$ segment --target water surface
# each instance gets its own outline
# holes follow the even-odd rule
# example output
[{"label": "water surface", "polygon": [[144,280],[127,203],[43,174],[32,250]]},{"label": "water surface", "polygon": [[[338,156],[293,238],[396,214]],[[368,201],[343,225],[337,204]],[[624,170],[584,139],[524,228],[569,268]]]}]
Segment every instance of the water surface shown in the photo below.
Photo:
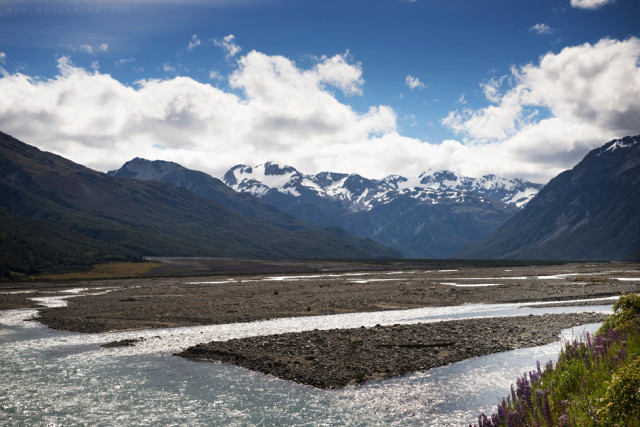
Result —
[{"label": "water surface", "polygon": [[[611,306],[520,308],[520,304],[477,304],[473,305],[283,319],[237,324],[95,334],[84,334],[56,331],[34,322],[24,321],[34,314],[35,310],[15,310],[0,312],[0,414],[1,424],[12,425],[257,425],[355,425],[430,425],[439,426],[462,425],[474,421],[479,412],[491,410],[517,376],[534,368],[536,360],[556,359],[561,343],[485,356],[402,377],[336,390],[320,390],[221,363],[197,362],[173,356],[174,352],[200,342],[295,331],[437,321],[468,318],[593,311],[610,313]],[[139,346],[105,349],[101,344],[115,340],[144,337]],[[64,304],[64,298],[41,299],[43,304]],[[598,325],[591,325],[586,328],[592,332]],[[574,332],[582,333],[585,328],[574,328]]]}]

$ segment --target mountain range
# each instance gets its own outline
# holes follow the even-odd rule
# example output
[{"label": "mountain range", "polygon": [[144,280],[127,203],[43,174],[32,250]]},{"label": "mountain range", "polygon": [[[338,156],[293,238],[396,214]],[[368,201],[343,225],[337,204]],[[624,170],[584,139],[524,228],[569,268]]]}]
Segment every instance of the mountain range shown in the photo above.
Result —
[{"label": "mountain range", "polygon": [[460,253],[460,257],[473,258],[595,260],[640,260],[640,164],[640,135],[613,140],[587,154],[581,162],[571,169],[563,172],[549,182],[523,209],[508,220],[492,236]]},{"label": "mountain range", "polygon": [[401,257],[432,258],[453,257],[487,259],[594,260],[619,260],[640,258],[640,135],[614,140],[590,152],[579,164],[555,177],[545,187],[519,179],[510,180],[489,175],[479,178],[464,177],[449,171],[428,171],[414,178],[395,175],[373,180],[358,175],[327,172],[307,176],[290,166],[269,162],[255,167],[236,165],[221,180],[171,162],[134,159],[117,170],[104,174],[38,149],[0,132],[0,276],[115,260],[139,260],[144,256],[237,256],[257,258],[344,258]]},{"label": "mountain range", "polygon": [[[341,231],[326,232],[297,222],[292,217],[281,220],[292,225],[281,227],[237,213],[210,199],[167,183],[118,178],[86,168],[62,157],[36,149],[0,131],[0,221],[3,244],[0,248],[0,275],[12,272],[27,273],[77,264],[84,264],[116,259],[138,259],[144,255],[183,256],[238,256],[258,258],[341,258],[398,257],[398,253],[371,240],[355,238]],[[273,210],[270,215],[279,215]]]},{"label": "mountain range", "polygon": [[369,179],[356,174],[325,172],[314,175],[303,174],[293,167],[271,162],[256,166],[236,165],[223,176],[224,182],[236,191],[257,196],[284,211],[319,226],[339,227],[355,236],[373,239],[411,258],[440,258],[451,257],[464,248],[488,236],[528,202],[543,186],[520,179],[511,180],[488,174],[480,178],[465,177],[446,170],[426,172],[417,177],[394,175],[379,179]]}]

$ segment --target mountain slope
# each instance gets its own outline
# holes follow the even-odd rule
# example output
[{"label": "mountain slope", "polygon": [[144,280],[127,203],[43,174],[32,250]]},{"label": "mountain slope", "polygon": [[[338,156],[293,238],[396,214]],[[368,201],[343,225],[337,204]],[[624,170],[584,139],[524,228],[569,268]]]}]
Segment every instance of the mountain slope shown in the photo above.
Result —
[{"label": "mountain slope", "polygon": [[238,191],[255,195],[288,213],[317,225],[339,227],[356,236],[371,238],[412,258],[441,258],[451,256],[463,248],[489,235],[531,198],[542,186],[520,180],[508,180],[491,175],[477,179],[459,176],[449,171],[425,172],[415,179],[394,175],[378,180],[365,178],[359,175],[324,172],[314,175],[303,174],[292,167],[269,162],[255,167],[237,165],[224,174],[224,182]]},{"label": "mountain slope", "polygon": [[124,178],[165,182],[181,188],[185,188],[203,197],[216,201],[226,208],[256,220],[265,222],[283,230],[296,231],[304,231],[331,235],[368,253],[373,257],[402,257],[400,253],[386,248],[370,239],[356,238],[335,227],[317,227],[283,212],[272,205],[252,195],[236,192],[221,181],[203,172],[187,169],[177,163],[157,160],[153,161],[136,158],[123,165],[120,169],[108,172],[108,175]]},{"label": "mountain slope", "polygon": [[562,173],[550,181],[523,210],[515,215],[490,237],[460,255],[467,258],[557,259],[576,260],[623,260],[640,249],[640,135],[611,141],[600,148],[593,150],[574,168]]},{"label": "mountain slope", "polygon": [[[88,252],[101,252],[99,257],[152,255],[181,256],[232,256],[277,258],[282,257],[365,258],[373,255],[337,237],[306,230],[286,231],[233,212],[210,200],[183,189],[165,183],[115,178],[92,170],[50,153],[43,152],[10,136],[0,132],[0,190],[4,219],[8,223],[19,224],[24,231],[13,237],[21,240],[24,247],[33,247],[33,227],[38,224],[54,231],[62,229],[69,233],[70,239],[87,239],[77,245],[89,244]],[[81,261],[50,253],[50,264],[62,265]],[[21,265],[13,260],[6,268],[21,269]],[[7,255],[9,248],[3,243],[2,254]],[[6,256],[0,262],[4,262],[12,257]]]}]

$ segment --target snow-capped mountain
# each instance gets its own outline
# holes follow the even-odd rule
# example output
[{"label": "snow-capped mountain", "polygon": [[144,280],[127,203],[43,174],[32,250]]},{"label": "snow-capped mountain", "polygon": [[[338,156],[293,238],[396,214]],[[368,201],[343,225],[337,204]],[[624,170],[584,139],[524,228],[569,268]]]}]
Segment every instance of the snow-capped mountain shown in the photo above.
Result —
[{"label": "snow-capped mountain", "polygon": [[[108,175],[120,178],[126,178],[147,181],[158,181],[168,183],[178,187],[185,188],[198,195],[214,201],[234,212],[288,232],[294,231],[307,236],[305,239],[310,247],[316,247],[319,251],[326,242],[335,243],[343,249],[350,251],[350,256],[379,257],[388,257],[393,258],[400,257],[400,253],[385,247],[369,239],[356,238],[339,229],[318,227],[293,216],[285,213],[266,201],[253,195],[236,192],[220,180],[200,171],[190,170],[176,163],[158,160],[152,161],[140,158],[136,158],[124,164],[119,170],[108,171]],[[302,248],[294,248],[293,250],[302,253]],[[333,256],[337,256],[334,248]]]},{"label": "snow-capped mountain", "polygon": [[463,203],[472,193],[483,198],[500,201],[521,208],[541,189],[542,185],[519,179],[510,180],[492,175],[486,175],[480,178],[461,176],[446,170],[428,171],[410,179],[399,175],[392,175],[379,180],[365,178],[359,175],[327,172],[311,175],[301,173],[291,166],[284,166],[271,162],[253,167],[242,165],[233,166],[224,176],[224,182],[236,190],[261,197],[273,190],[286,195],[299,196],[308,193],[313,193],[319,197],[340,201],[351,211],[370,210],[382,204],[387,204],[399,197],[406,196],[436,205],[444,200]]},{"label": "snow-capped mountain", "polygon": [[257,196],[286,212],[317,225],[339,227],[359,237],[368,237],[402,252],[406,257],[425,258],[449,257],[462,248],[487,236],[524,205],[541,189],[542,185],[520,180],[509,180],[490,175],[479,178],[464,177],[449,171],[428,171],[412,178],[394,175],[381,179],[369,179],[356,174],[324,172],[313,175],[304,174],[290,166],[269,162],[258,166],[236,165],[223,176],[224,182],[237,191]]}]

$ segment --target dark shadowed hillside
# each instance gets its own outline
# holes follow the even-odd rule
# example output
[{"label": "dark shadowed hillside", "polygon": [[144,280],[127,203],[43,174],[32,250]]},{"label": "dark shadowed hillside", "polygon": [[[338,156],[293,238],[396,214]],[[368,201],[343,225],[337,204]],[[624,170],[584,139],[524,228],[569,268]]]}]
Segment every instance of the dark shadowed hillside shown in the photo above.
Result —
[{"label": "dark shadowed hillside", "polygon": [[371,239],[354,237],[338,227],[318,227],[284,212],[267,202],[250,194],[242,193],[235,191],[220,180],[200,171],[191,170],[173,162],[136,158],[123,165],[120,169],[108,172],[111,176],[141,180],[151,180],[169,183],[177,187],[185,188],[199,195],[212,200],[235,212],[288,231],[304,231],[332,235],[370,254],[374,257],[402,257],[399,252],[392,251]]},{"label": "dark shadowed hillside", "polygon": [[640,135],[612,141],[592,151],[576,166],[553,179],[519,212],[510,219],[494,234],[482,242],[465,251],[461,255],[467,258],[559,259],[576,260],[624,260],[636,257],[640,248]]},{"label": "dark shadowed hillside", "polygon": [[[2,202],[3,239],[0,263],[5,270],[22,271],[80,263],[89,260],[138,257],[145,255],[193,256],[295,257],[313,257],[330,258],[347,257],[360,258],[398,254],[372,242],[375,251],[369,252],[335,236],[306,230],[284,230],[233,212],[213,201],[166,183],[115,178],[74,163],[57,155],[41,151],[6,134],[0,132],[0,195]],[[53,251],[38,243],[49,240],[44,236],[58,236],[60,240],[51,240]],[[24,256],[15,256],[15,247],[28,248]],[[40,261],[30,264],[31,257]]]}]

